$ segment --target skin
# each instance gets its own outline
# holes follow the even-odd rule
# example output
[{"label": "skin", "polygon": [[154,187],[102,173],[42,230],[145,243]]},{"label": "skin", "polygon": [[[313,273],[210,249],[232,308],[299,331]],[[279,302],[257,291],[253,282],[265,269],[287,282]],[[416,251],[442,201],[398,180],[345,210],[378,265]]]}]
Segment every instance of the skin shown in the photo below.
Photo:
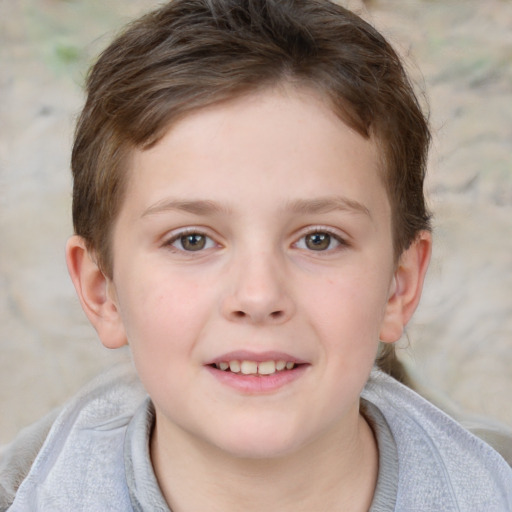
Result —
[{"label": "skin", "polygon": [[[259,510],[263,508],[285,510],[368,510],[373,495],[378,467],[377,447],[370,429],[359,412],[359,396],[373,365],[379,341],[396,342],[417,304],[430,254],[430,235],[422,232],[396,265],[393,256],[390,204],[382,182],[381,161],[375,141],[363,138],[341,121],[315,92],[283,86],[198,110],[172,126],[164,138],[149,150],[133,152],[127,194],[113,231],[113,280],[104,277],[80,238],[74,236],[67,245],[68,266],[84,308],[104,344],[113,349],[129,343],[138,373],[156,407],[156,425],[151,447],[153,466],[163,492],[173,510]],[[248,360],[276,351],[302,363],[292,380],[264,390],[228,384],[210,364],[240,350]],[[187,250],[191,239],[201,250]],[[312,243],[322,238],[320,249]]]}]

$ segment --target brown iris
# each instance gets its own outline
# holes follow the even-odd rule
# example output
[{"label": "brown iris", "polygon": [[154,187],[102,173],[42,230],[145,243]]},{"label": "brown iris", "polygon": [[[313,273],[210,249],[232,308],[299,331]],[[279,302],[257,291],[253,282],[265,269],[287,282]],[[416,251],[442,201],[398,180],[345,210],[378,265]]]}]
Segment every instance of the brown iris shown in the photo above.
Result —
[{"label": "brown iris", "polygon": [[327,249],[330,245],[331,241],[331,236],[327,233],[317,232],[305,236],[305,243],[308,249],[316,251],[322,251]]},{"label": "brown iris", "polygon": [[206,238],[204,235],[193,233],[180,237],[180,241],[184,250],[189,251],[197,251],[201,250],[205,247],[206,243]]}]

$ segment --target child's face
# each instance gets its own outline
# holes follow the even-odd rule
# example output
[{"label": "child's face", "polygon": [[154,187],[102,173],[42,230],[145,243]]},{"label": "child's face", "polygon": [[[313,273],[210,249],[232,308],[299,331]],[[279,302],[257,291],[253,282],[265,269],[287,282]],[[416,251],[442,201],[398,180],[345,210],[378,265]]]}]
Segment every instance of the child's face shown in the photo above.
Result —
[{"label": "child's face", "polygon": [[[270,90],[194,112],[175,125],[153,149],[134,152],[126,198],[114,228],[113,253],[114,268],[112,292],[140,377],[156,406],[159,437],[204,441],[238,456],[261,457],[285,454],[349,430],[358,417],[359,395],[371,370],[381,332],[387,322],[388,300],[395,289],[390,205],[381,179],[380,158],[375,144],[345,126],[316,94],[289,89],[278,91]],[[241,362],[244,371],[254,373],[259,362],[261,373],[276,371],[268,375],[244,375],[215,367],[231,361]],[[282,362],[296,363],[294,369],[275,370]]]}]

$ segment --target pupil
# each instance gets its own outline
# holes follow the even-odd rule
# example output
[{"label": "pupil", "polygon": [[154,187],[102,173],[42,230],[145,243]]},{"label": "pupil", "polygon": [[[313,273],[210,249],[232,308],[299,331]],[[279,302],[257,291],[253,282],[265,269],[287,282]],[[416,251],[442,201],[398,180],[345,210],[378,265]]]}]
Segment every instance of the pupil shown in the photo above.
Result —
[{"label": "pupil", "polygon": [[181,241],[182,245],[185,250],[193,251],[197,251],[203,249],[205,245],[206,241],[204,236],[199,234],[192,234],[181,237]]},{"label": "pupil", "polygon": [[330,240],[331,238],[329,234],[325,233],[314,233],[306,237],[306,244],[308,248],[316,251],[320,250],[324,250],[328,248],[330,244]]}]

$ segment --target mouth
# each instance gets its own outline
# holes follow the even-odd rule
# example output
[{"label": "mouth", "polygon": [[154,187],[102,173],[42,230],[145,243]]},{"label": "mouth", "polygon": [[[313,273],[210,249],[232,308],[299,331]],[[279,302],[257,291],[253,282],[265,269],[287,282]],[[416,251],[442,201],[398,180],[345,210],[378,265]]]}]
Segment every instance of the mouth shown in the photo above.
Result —
[{"label": "mouth", "polygon": [[257,395],[273,393],[300,379],[311,365],[308,361],[302,360],[285,353],[272,351],[261,353],[255,353],[250,351],[240,350],[221,355],[207,362],[206,367],[214,378],[221,383],[245,395]]},{"label": "mouth", "polygon": [[257,361],[251,360],[244,360],[232,359],[213,363],[208,366],[224,372],[242,375],[263,376],[267,376],[290,371],[303,365],[294,361],[278,360]]}]

